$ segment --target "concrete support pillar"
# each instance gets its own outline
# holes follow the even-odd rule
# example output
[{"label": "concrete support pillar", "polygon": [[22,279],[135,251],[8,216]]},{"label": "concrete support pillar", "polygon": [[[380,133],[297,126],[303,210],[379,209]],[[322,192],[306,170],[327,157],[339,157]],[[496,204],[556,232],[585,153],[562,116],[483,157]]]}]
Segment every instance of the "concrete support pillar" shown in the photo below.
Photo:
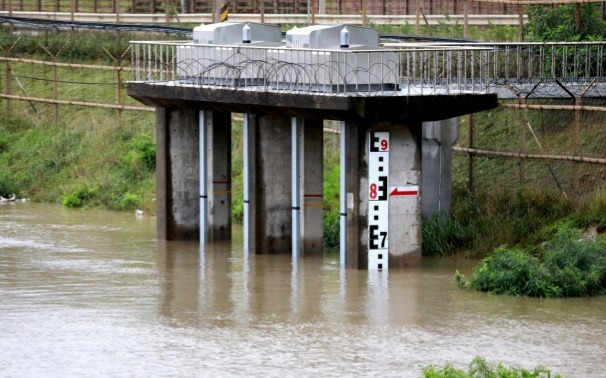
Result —
[{"label": "concrete support pillar", "polygon": [[207,169],[208,195],[207,234],[209,242],[221,240],[227,240],[231,239],[231,114],[222,112],[212,112],[206,111],[207,141]]},{"label": "concrete support pillar", "polygon": [[[380,206],[386,206],[388,216],[386,220],[381,220],[387,229],[382,250],[377,253],[383,261],[380,269],[416,266],[420,264],[421,254],[421,203],[419,190],[421,178],[420,124],[407,125],[396,123],[379,123],[371,126],[361,123],[346,123],[344,141],[346,162],[345,187],[345,194],[347,226],[346,265],[352,268],[369,269],[369,241],[372,237],[369,222],[378,221],[374,207],[380,205],[374,201],[369,200],[370,192],[376,190],[380,196],[386,196],[385,202]],[[374,174],[368,170],[373,163],[369,161],[371,141],[371,133],[388,133],[389,140],[385,147],[389,152],[388,160],[384,166],[387,179],[384,183],[370,183],[369,178]],[[371,267],[377,269],[376,264]]]},{"label": "concrete support pillar", "polygon": [[285,253],[291,253],[292,212],[291,195],[292,191],[291,174],[291,118],[287,118],[272,116],[254,116],[248,115],[245,133],[246,155],[248,157],[245,166],[248,182],[245,188],[245,199],[248,203],[249,210],[245,226],[247,230],[244,243],[249,252],[260,254]]},{"label": "concrete support pillar", "polygon": [[443,221],[450,217],[451,207],[452,185],[452,147],[458,139],[458,134],[459,118],[454,118],[445,120],[432,122],[423,122],[422,127],[422,164],[423,168],[422,179],[423,184],[422,187],[423,198],[422,205],[422,215],[425,220],[438,213]]},{"label": "concrete support pillar", "polygon": [[323,250],[323,124],[322,120],[310,119],[304,119],[300,141],[301,143],[299,150],[300,174],[301,172],[300,192],[302,197],[301,218],[301,232],[302,240],[301,255],[311,255],[322,254]]},{"label": "concrete support pillar", "polygon": [[[345,204],[346,212],[341,211],[341,219],[345,218],[346,230],[341,236],[345,236],[346,240],[341,240],[341,259],[345,258],[345,266],[350,268],[363,269],[367,268],[367,238],[362,237],[367,226],[366,217],[366,206],[360,197],[365,195],[368,174],[367,167],[363,164],[364,142],[367,125],[356,122],[343,122],[341,129],[342,134],[341,141],[341,209]],[[343,221],[340,226],[343,227]],[[364,182],[360,181],[365,178]]]},{"label": "concrete support pillar", "polygon": [[199,200],[199,116],[197,110],[181,109],[156,108],[156,165],[157,239],[162,240],[199,240],[199,215],[200,211]]}]

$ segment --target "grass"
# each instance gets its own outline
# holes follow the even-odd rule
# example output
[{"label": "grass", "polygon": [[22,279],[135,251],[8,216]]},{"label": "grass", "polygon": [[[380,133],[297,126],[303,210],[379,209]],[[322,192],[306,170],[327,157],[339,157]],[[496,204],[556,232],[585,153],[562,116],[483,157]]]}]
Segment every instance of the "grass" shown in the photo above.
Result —
[{"label": "grass", "polygon": [[492,187],[488,189],[474,193],[462,189],[456,189],[453,194],[452,218],[442,224],[437,217],[424,221],[422,226],[423,244],[423,255],[428,256],[445,256],[455,254],[462,254],[474,258],[481,258],[498,246],[504,244],[516,246],[532,246],[538,242],[539,232],[549,225],[570,216],[574,213],[573,201],[563,197],[556,192],[530,188],[510,190]]},{"label": "grass", "polygon": [[[543,366],[538,366],[531,370],[518,367],[507,367],[500,362],[496,364],[491,364],[481,357],[476,357],[471,362],[467,371],[460,369],[456,369],[451,363],[442,368],[438,368],[434,364],[423,368],[423,376],[426,378],[519,378],[552,377],[551,371],[547,368]],[[558,373],[552,376],[555,378],[562,377]]]},{"label": "grass", "polygon": [[10,143],[0,154],[0,189],[4,195],[13,191],[20,197],[29,197],[33,200],[47,202],[60,202],[69,207],[102,207],[118,210],[125,210],[140,207],[153,212],[155,187],[154,170],[155,148],[150,149],[150,142],[153,137],[151,126],[154,120],[146,117],[138,117],[119,129],[114,123],[114,117],[86,117],[79,111],[65,111],[69,116],[58,123],[21,118],[0,119],[2,131]]},{"label": "grass", "polygon": [[[514,41],[518,40],[518,31],[517,26],[499,25],[491,24],[485,27],[470,26],[468,32],[468,39],[480,41],[490,41],[501,42]],[[428,27],[425,25],[420,26],[419,31],[419,35],[424,36],[464,39],[464,26],[458,22],[454,22],[446,15],[447,21],[441,21],[436,25]],[[401,25],[383,25],[371,23],[369,26],[378,29],[381,35],[416,35],[416,26],[408,23]]]}]

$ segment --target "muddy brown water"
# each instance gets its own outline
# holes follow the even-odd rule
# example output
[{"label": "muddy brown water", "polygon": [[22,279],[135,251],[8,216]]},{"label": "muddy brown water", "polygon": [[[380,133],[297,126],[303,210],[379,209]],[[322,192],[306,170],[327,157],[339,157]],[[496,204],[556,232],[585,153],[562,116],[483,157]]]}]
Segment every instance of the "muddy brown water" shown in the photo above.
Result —
[{"label": "muddy brown water", "polygon": [[566,376],[606,377],[606,297],[550,300],[508,297],[461,291],[452,284],[455,268],[469,274],[475,262],[450,260],[426,260],[420,269],[384,272],[340,271],[337,257],[305,258],[293,265],[289,256],[243,256],[241,228],[234,227],[235,240],[201,248],[197,243],[155,241],[155,218],[95,210],[69,210],[56,206],[25,202],[0,205],[0,376],[9,376],[289,376],[420,376],[423,365],[452,363],[463,368],[476,355],[529,369],[541,363]]}]

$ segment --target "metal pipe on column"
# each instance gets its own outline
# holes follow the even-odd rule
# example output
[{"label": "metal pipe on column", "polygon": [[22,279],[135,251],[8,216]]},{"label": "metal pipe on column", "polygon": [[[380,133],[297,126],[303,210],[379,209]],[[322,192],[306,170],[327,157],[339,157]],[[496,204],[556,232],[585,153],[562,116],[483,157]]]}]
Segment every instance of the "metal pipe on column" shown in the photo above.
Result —
[{"label": "metal pipe on column", "polygon": [[207,169],[208,165],[208,157],[207,153],[208,149],[208,115],[206,111],[199,111],[199,157],[200,161],[199,168],[199,181],[200,203],[200,243],[205,245],[208,241],[208,173]]},{"label": "metal pipe on column", "polygon": [[291,136],[292,147],[291,151],[292,157],[291,156],[292,167],[291,171],[292,179],[292,255],[294,261],[300,257],[301,243],[301,195],[300,191],[301,187],[300,166],[300,155],[301,131],[303,122],[302,118],[293,117],[291,121]]},{"label": "metal pipe on column", "polygon": [[341,268],[345,268],[346,264],[347,240],[347,204],[346,181],[346,170],[347,166],[346,161],[346,125],[345,121],[341,121],[340,124],[340,264]]},{"label": "metal pipe on column", "polygon": [[243,220],[244,227],[243,234],[243,240],[245,257],[250,252],[250,232],[251,228],[250,209],[250,175],[251,165],[250,167],[249,144],[252,142],[249,137],[250,120],[248,114],[243,114],[243,211],[244,209]]}]

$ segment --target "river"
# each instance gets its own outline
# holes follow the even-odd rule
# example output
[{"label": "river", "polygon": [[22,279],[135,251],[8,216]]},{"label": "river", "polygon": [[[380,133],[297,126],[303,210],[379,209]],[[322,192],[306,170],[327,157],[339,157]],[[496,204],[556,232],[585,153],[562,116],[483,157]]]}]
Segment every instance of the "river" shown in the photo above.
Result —
[{"label": "river", "polygon": [[337,257],[305,258],[293,266],[289,256],[243,256],[241,228],[234,227],[234,241],[214,244],[201,250],[197,243],[155,241],[155,218],[95,210],[68,210],[59,206],[25,202],[0,205],[0,376],[245,376],[372,376],[417,377],[424,365],[452,363],[462,369],[478,354],[490,361],[531,368],[543,363],[556,372],[572,377],[606,376],[606,298],[546,299],[506,297],[458,290],[452,281],[455,268],[469,275],[474,262],[462,260],[425,260],[421,268],[389,272],[341,271]]}]

